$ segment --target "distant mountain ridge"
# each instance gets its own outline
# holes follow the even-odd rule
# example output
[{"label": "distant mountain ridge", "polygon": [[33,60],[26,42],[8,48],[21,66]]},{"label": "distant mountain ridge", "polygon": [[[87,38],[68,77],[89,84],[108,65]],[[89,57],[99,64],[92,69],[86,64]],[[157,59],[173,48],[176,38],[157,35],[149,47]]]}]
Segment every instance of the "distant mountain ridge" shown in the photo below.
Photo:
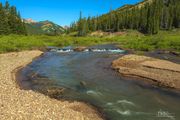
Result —
[{"label": "distant mountain ridge", "polygon": [[146,6],[144,5],[149,4],[153,2],[153,0],[144,0],[141,2],[137,3],[133,5],[129,4],[127,4],[117,9],[116,11],[119,10],[125,10],[129,9],[130,10],[134,8],[138,8],[141,9],[139,8]]},{"label": "distant mountain ridge", "polygon": [[56,35],[61,34],[65,32],[65,29],[61,26],[52,22],[47,20],[46,21],[42,21],[36,22],[35,20],[28,18],[30,19],[23,19],[24,22],[27,30],[27,33],[31,35],[37,35],[41,34],[52,35]]},{"label": "distant mountain ridge", "polygon": [[25,23],[30,23],[28,24],[32,23],[36,23],[36,21],[30,18],[26,19],[23,19],[24,24]]}]

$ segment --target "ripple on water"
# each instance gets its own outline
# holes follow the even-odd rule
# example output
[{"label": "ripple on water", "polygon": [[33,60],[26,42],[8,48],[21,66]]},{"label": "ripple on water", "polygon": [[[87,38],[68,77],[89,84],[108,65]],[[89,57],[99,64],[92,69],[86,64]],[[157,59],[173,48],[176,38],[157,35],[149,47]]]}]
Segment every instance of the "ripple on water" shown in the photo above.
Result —
[{"label": "ripple on water", "polygon": [[95,96],[102,96],[102,94],[103,93],[99,92],[93,90],[89,90],[86,92],[88,95]]},{"label": "ripple on water", "polygon": [[123,110],[116,110],[119,114],[129,116],[131,115],[131,111],[129,110],[121,111]]},{"label": "ripple on water", "polygon": [[126,104],[134,106],[136,105],[132,102],[127,100],[118,100],[117,103],[120,104]]}]

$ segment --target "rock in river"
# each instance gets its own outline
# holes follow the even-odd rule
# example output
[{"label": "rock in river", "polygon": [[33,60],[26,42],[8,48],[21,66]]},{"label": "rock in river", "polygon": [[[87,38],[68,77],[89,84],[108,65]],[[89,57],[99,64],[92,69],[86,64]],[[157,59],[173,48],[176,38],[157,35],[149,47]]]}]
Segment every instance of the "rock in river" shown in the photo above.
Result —
[{"label": "rock in river", "polygon": [[65,88],[53,87],[49,87],[51,88],[47,88],[46,93],[47,95],[53,98],[57,98],[60,94],[61,96],[65,90]]},{"label": "rock in river", "polygon": [[83,46],[78,47],[74,48],[74,51],[79,52],[81,52],[85,50],[87,48]]}]

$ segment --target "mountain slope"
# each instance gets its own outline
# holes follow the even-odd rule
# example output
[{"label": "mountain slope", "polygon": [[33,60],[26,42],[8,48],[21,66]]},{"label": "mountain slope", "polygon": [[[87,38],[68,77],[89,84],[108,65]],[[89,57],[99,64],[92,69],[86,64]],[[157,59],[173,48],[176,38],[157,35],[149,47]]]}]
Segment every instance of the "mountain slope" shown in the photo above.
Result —
[{"label": "mountain slope", "polygon": [[26,19],[28,20],[24,20],[28,34],[33,35],[40,34],[55,35],[61,34],[66,30],[61,26],[60,26],[52,22],[47,20],[48,21],[43,21],[37,22],[31,19]]}]

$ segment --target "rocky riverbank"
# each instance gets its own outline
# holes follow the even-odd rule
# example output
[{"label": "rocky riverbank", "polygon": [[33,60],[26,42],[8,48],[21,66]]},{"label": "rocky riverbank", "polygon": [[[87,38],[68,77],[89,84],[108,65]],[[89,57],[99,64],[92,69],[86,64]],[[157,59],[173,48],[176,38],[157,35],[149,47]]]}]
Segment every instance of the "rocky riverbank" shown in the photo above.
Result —
[{"label": "rocky riverbank", "polygon": [[100,115],[92,107],[80,102],[76,102],[60,101],[53,99],[49,98],[49,97],[39,93],[29,90],[30,91],[24,90],[20,90],[16,83],[15,77],[14,70],[19,67],[22,67],[28,64],[36,57],[40,56],[43,53],[40,51],[26,51],[22,52],[17,52],[5,54],[0,54],[0,119],[3,120],[11,120],[18,119],[29,120],[27,119],[36,120],[44,119],[59,120],[100,120],[102,119]]},{"label": "rocky riverbank", "polygon": [[128,75],[128,76],[145,78],[148,81],[158,86],[166,87],[175,89],[180,90],[180,65],[176,63],[171,62],[166,60],[162,60],[150,57],[135,55],[126,55],[122,57],[114,61],[113,60],[112,67],[115,69],[120,73],[123,75]]}]

